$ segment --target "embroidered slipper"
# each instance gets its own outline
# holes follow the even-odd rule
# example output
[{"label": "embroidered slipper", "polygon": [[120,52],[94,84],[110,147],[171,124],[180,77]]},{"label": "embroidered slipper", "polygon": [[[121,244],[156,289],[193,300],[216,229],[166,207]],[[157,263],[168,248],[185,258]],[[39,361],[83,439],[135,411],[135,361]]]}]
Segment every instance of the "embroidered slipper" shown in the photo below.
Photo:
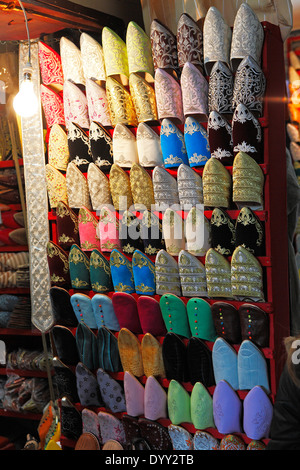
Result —
[{"label": "embroidered slipper", "polygon": [[99,211],[102,207],[102,205],[112,205],[112,201],[111,197],[108,177],[94,163],[90,163],[88,169],[87,176],[88,188],[90,196],[93,211]]},{"label": "embroidered slipper", "polygon": [[[91,130],[91,126],[95,123],[107,127],[111,127],[112,125],[110,116],[109,112],[109,108],[106,90],[104,86],[102,86],[92,79],[90,78],[86,78],[86,93],[88,108],[88,113],[90,125],[90,132]],[[91,148],[93,143],[90,140]],[[94,61],[89,61],[90,63]]]},{"label": "embroidered slipper", "polygon": [[80,241],[79,237],[78,218],[77,214],[63,201],[58,201],[56,209],[56,221],[57,229],[58,243],[61,247],[63,249],[67,251],[70,249],[73,244],[79,245]]},{"label": "embroidered slipper", "polygon": [[105,371],[98,367],[97,374],[97,379],[99,386],[101,395],[103,399],[106,408],[114,413],[122,412],[126,411],[125,393],[123,387]]},{"label": "embroidered slipper", "polygon": [[83,363],[79,362],[76,367],[75,371],[77,388],[79,399],[80,404],[84,407],[96,406],[98,407],[103,406],[103,401],[100,392],[99,386],[96,377]]},{"label": "embroidered slipper", "polygon": [[113,288],[110,269],[110,265],[109,261],[105,258],[99,250],[96,249],[91,252],[90,261],[90,275],[91,287],[94,292],[102,294],[112,292]]},{"label": "embroidered slipper", "polygon": [[72,289],[76,289],[89,290],[91,289],[90,280],[90,270],[89,272],[90,264],[89,259],[87,255],[82,251],[80,247],[74,244],[71,248],[69,254],[69,266]]},{"label": "embroidered slipper", "polygon": [[80,245],[81,249],[86,252],[87,251],[91,252],[96,249],[100,249],[100,242],[99,237],[97,231],[98,224],[98,220],[89,209],[84,206],[82,206],[79,211],[78,218],[78,222]]}]

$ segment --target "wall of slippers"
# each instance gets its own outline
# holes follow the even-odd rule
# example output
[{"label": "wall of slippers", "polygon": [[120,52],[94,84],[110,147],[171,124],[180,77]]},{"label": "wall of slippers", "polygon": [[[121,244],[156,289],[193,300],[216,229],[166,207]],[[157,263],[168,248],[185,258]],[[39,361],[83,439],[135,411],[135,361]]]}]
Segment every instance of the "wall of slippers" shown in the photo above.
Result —
[{"label": "wall of slippers", "polygon": [[[119,447],[161,450],[220,449],[262,449],[267,445],[275,391],[274,337],[286,333],[274,330],[274,254],[270,243],[271,185],[272,178],[269,150],[272,118],[267,98],[273,83],[272,72],[268,67],[275,40],[280,43],[277,27],[260,23],[248,4],[241,4],[232,30],[215,7],[209,8],[202,31],[188,14],[181,15],[176,36],[156,19],[152,22],[150,38],[134,21],[129,23],[124,40],[106,26],[103,30],[101,44],[83,32],[78,46],[63,36],[60,42],[60,56],[44,43],[40,43],[41,95],[48,133],[48,158],[46,167],[51,238],[47,246],[48,261],[52,284],[51,296],[56,323],[52,330],[55,353],[54,366],[61,413],[61,444],[67,447],[79,447],[91,435],[98,448],[108,448],[114,441]],[[285,169],[285,152],[281,162],[276,162],[278,172]],[[284,326],[288,314],[284,313],[281,320]],[[288,308],[288,296],[282,298]],[[286,218],[282,211],[280,224]]]}]

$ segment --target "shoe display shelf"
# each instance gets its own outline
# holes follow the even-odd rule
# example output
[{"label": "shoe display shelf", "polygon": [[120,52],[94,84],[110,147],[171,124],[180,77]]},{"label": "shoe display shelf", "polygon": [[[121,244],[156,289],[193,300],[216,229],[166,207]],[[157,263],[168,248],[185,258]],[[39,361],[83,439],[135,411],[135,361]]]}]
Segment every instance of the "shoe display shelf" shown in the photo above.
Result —
[{"label": "shoe display shelf", "polygon": [[[26,245],[8,245],[6,246],[0,246],[0,253],[3,252],[11,252],[24,251],[28,251],[28,246]],[[4,169],[13,168],[15,167],[15,164],[13,160],[9,160],[5,161],[0,161],[0,170]],[[13,211],[21,211],[22,209],[21,204],[9,204],[10,210]],[[19,159],[18,163],[21,168],[23,165],[23,159]],[[1,290],[0,288],[0,292],[1,294]]]},{"label": "shoe display shelf", "polygon": [[[28,252],[28,245],[7,245],[5,246],[0,246],[0,253],[11,252],[21,252],[23,251]],[[27,288],[13,288],[7,287],[9,288],[0,288],[0,294],[29,294],[31,289]],[[9,160],[5,161],[0,161],[0,169],[14,168],[15,164],[13,160]],[[22,209],[21,204],[9,204],[10,210],[13,211],[21,211]],[[21,168],[23,165],[23,159],[19,159],[18,163]]]},{"label": "shoe display shelf", "polygon": [[[26,328],[10,328],[0,328],[0,340],[4,341],[7,350],[18,349],[22,343],[22,346],[33,345],[41,349],[42,345],[41,336],[40,332],[34,327],[30,329]],[[42,417],[42,413],[22,412],[0,408],[0,417],[34,420],[38,423]],[[14,287],[2,287],[0,290],[0,295],[7,294],[26,296],[30,294],[30,288]],[[47,378],[46,372],[34,370],[14,369],[13,373],[21,377],[36,377]],[[19,252],[28,252],[28,245],[7,245],[0,247],[0,253]],[[0,161],[0,169],[14,168],[15,164],[13,160]],[[0,377],[5,377],[12,372],[11,368],[8,372],[6,365],[0,365]],[[21,211],[22,209],[21,204],[9,204],[10,210],[13,211]],[[23,160],[19,158],[18,163],[21,168],[23,165]]]},{"label": "shoe display shelf", "polygon": [[[271,393],[269,397],[274,402],[279,379],[285,362],[285,353],[283,339],[289,335],[290,327],[288,266],[287,211],[286,155],[285,120],[285,98],[286,92],[284,58],[284,51],[279,27],[264,21],[265,42],[263,47],[262,66],[267,84],[264,102],[264,114],[259,120],[262,126],[264,141],[264,160],[261,166],[265,177],[264,196],[264,210],[254,212],[263,224],[265,232],[265,256],[259,258],[264,274],[265,302],[256,303],[257,306],[266,312],[269,318],[269,346],[262,350],[268,366]],[[50,232],[53,242],[57,242],[55,210],[50,210],[49,215]],[[217,299],[206,299],[211,304],[220,300],[233,305],[238,308],[246,302]],[[61,435],[61,443],[63,448],[74,447],[75,442]],[[123,382],[124,372],[111,373],[112,377],[119,381]],[[192,424],[183,423],[180,425],[194,434],[196,430]],[[220,439],[224,437],[214,428],[205,430]],[[227,211],[231,218],[235,221],[239,213],[237,209]],[[167,390],[170,382],[166,379],[158,379],[162,386]],[[193,389],[191,383],[183,383],[184,388],[189,392]],[[236,391],[242,400],[247,395],[247,391]],[[167,419],[161,419],[160,423],[167,427],[171,422]],[[205,215],[209,220],[212,214],[212,210],[205,210]],[[240,435],[246,443],[250,442],[246,434]],[[83,291],[91,297],[96,293],[91,291]],[[138,378],[145,385],[146,376]],[[206,342],[211,351],[214,343]],[[176,170],[170,169],[170,173],[176,177]],[[209,387],[209,391],[212,396],[215,387]],[[241,345],[237,344],[233,346],[237,352]],[[203,169],[194,169],[202,176]],[[80,411],[83,407],[77,402],[76,407]],[[182,297],[183,302],[187,302],[189,298]],[[74,335],[77,328],[70,328]],[[228,171],[232,174],[232,167],[227,167]],[[142,340],[143,335],[139,335],[137,339]],[[160,336],[159,340],[161,344],[164,338]],[[76,291],[70,290],[70,296]],[[154,296],[158,301],[161,296]],[[95,411],[103,411],[102,407]],[[203,263],[205,258],[199,258]],[[137,298],[139,294],[132,294]]]}]

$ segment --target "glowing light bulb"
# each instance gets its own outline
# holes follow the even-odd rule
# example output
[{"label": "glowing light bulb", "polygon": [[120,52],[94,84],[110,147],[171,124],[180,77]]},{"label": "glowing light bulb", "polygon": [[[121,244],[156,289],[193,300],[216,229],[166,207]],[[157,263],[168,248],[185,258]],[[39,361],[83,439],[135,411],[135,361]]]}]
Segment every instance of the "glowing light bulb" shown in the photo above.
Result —
[{"label": "glowing light bulb", "polygon": [[33,83],[31,79],[31,73],[25,71],[22,83],[21,82],[18,94],[14,97],[13,105],[14,109],[19,116],[24,117],[31,117],[37,112],[38,108],[38,100],[36,95],[34,89]]}]

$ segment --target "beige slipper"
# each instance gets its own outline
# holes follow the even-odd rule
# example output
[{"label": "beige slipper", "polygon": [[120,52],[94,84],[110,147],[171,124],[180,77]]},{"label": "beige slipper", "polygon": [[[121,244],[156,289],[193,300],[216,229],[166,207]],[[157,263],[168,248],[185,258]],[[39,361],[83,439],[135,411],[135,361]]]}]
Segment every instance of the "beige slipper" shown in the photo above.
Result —
[{"label": "beige slipper", "polygon": [[120,357],[124,372],[126,371],[131,372],[133,376],[139,377],[144,375],[143,364],[142,358],[141,345],[137,337],[130,331],[126,328],[122,328],[119,333],[118,338],[118,344]]},{"label": "beige slipper", "polygon": [[159,342],[154,336],[149,333],[146,333],[143,338],[141,343],[142,357],[144,373],[147,377],[153,376],[156,377],[165,377],[165,372],[162,354],[162,346]]}]

